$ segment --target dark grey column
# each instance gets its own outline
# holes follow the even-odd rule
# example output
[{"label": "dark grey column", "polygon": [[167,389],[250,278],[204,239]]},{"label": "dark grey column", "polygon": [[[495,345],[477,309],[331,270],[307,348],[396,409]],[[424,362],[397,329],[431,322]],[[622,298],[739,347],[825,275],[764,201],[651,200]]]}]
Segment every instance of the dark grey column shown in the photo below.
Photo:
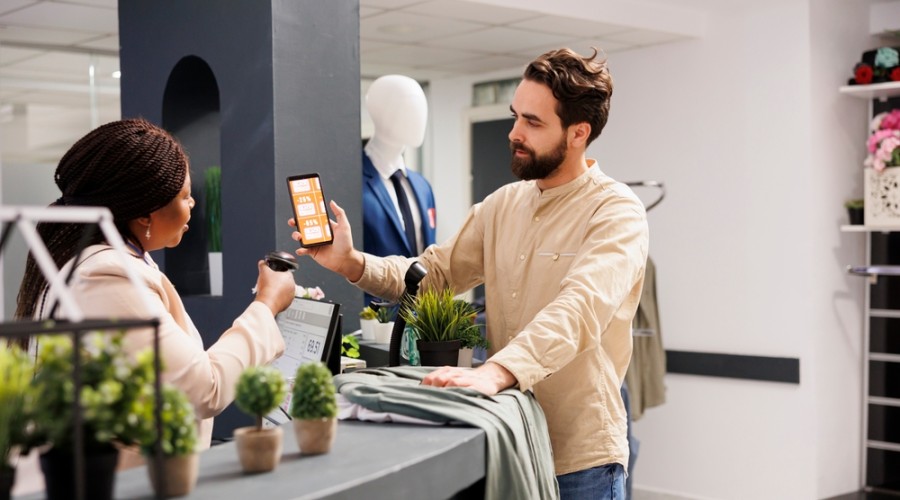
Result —
[{"label": "dark grey column", "polygon": [[[119,2],[122,117],[143,117],[168,129],[182,141],[192,159],[192,179],[198,202],[202,201],[203,172],[212,164],[222,165],[222,234],[224,269],[224,291],[222,297],[210,297],[204,283],[206,241],[201,207],[194,211],[190,231],[181,246],[153,255],[182,293],[188,313],[210,346],[252,300],[250,290],[257,278],[256,262],[272,249],[295,250],[286,221],[291,215],[285,178],[293,173],[320,172],[327,197],[336,200],[351,215],[353,232],[361,236],[359,21],[359,0],[322,1],[318,0],[128,0]],[[327,300],[353,305],[362,303],[361,291],[304,257],[296,277],[298,284],[323,287]],[[234,411],[217,420],[215,436],[229,436],[236,420]],[[358,328],[357,315],[348,306],[343,325],[347,331]]]}]

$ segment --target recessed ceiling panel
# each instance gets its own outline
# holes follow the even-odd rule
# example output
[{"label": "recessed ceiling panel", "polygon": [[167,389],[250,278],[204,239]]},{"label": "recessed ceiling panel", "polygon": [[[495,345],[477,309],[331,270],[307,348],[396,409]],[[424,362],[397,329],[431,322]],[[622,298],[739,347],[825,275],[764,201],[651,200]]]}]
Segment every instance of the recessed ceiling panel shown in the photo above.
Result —
[{"label": "recessed ceiling panel", "polygon": [[46,28],[63,29],[90,32],[115,33],[118,31],[118,19],[117,10],[105,8],[54,2],[41,2],[4,15],[0,16],[0,24],[7,24]]},{"label": "recessed ceiling panel", "polygon": [[534,47],[545,46],[549,44],[558,44],[563,45],[567,42],[580,37],[531,32],[522,30],[500,27],[494,27],[470,33],[431,40],[428,44],[436,47],[466,50],[477,52],[499,54],[526,51]]},{"label": "recessed ceiling panel", "polygon": [[558,16],[543,15],[537,18],[510,24],[513,27],[530,31],[559,34],[565,34],[571,36],[582,38],[595,37],[602,37],[611,33],[622,32],[630,29],[624,26]]},{"label": "recessed ceiling panel", "polygon": [[423,40],[469,32],[484,28],[486,25],[464,21],[436,18],[399,12],[387,12],[366,19],[365,23],[360,23],[360,37],[374,40],[400,42],[417,42]]},{"label": "recessed ceiling panel", "polygon": [[542,15],[533,11],[500,7],[472,2],[456,0],[434,0],[410,6],[404,10],[409,12],[441,18],[447,18],[470,21],[494,25],[499,25],[541,17]]}]

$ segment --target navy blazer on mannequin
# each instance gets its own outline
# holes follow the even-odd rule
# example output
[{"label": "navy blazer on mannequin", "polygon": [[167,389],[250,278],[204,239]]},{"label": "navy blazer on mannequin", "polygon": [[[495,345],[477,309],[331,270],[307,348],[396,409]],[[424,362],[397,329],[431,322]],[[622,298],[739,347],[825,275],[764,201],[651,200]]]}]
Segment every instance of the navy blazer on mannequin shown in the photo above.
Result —
[{"label": "navy blazer on mannequin", "polygon": [[[378,172],[364,151],[362,155],[363,173],[363,250],[367,253],[379,256],[398,255],[414,258],[413,246],[408,243],[400,219],[393,202]],[[435,243],[435,199],[430,185],[421,174],[407,168],[407,178],[411,185],[417,202],[422,223],[423,242],[425,247]]]}]

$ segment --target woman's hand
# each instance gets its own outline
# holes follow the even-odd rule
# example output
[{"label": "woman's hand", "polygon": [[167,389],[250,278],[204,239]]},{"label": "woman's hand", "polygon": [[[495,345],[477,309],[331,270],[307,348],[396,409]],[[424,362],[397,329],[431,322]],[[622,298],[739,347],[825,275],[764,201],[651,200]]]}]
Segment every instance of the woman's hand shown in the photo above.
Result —
[{"label": "woman's hand", "polygon": [[274,315],[286,309],[292,302],[295,295],[296,287],[292,272],[286,271],[278,272],[274,271],[267,266],[264,260],[260,260],[258,263],[259,274],[257,284],[257,292],[255,300],[263,303],[271,309]]},{"label": "woman's hand", "polygon": [[[353,282],[357,281],[361,278],[365,263],[364,257],[362,253],[354,249],[352,239],[351,229],[344,210],[331,200],[330,205],[336,218],[331,223],[334,239],[333,243],[309,248],[300,248],[296,250],[296,254],[302,256],[307,255],[311,257],[320,265],[343,276]],[[295,230],[291,237],[296,241],[301,242],[301,234]],[[289,226],[297,227],[293,218],[288,221]]]}]

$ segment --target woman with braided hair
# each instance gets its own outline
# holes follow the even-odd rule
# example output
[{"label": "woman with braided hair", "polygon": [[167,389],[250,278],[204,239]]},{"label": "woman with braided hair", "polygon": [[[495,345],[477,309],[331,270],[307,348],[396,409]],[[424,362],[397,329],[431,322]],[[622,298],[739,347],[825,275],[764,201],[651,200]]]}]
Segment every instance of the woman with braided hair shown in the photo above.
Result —
[{"label": "woman with braided hair", "polygon": [[[159,302],[161,354],[164,366],[163,379],[186,392],[200,419],[200,442],[203,449],[210,445],[214,417],[233,401],[236,382],[244,368],[269,363],[282,354],[285,346],[273,316],[290,306],[295,290],[292,273],[273,272],[262,260],[258,262],[259,273],[256,298],[207,351],[173,284],[158,268],[148,252],[177,246],[186,230],[194,204],[187,156],[178,142],[164,130],[142,119],[127,119],[102,125],[75,143],[60,161],[55,173],[55,181],[63,195],[50,206],[103,206],[109,209],[133,259],[128,262],[151,292],[152,299]],[[71,289],[86,317],[146,318],[154,314],[146,308],[133,284],[128,280],[122,260],[99,232],[82,253],[71,281]],[[18,318],[45,318],[50,316],[53,300],[47,298],[47,283],[30,253],[19,292],[16,314]],[[38,230],[56,263],[66,273],[71,269],[83,227],[77,224],[39,223]],[[130,330],[125,339],[127,352],[136,353],[152,345],[152,330]]]}]

